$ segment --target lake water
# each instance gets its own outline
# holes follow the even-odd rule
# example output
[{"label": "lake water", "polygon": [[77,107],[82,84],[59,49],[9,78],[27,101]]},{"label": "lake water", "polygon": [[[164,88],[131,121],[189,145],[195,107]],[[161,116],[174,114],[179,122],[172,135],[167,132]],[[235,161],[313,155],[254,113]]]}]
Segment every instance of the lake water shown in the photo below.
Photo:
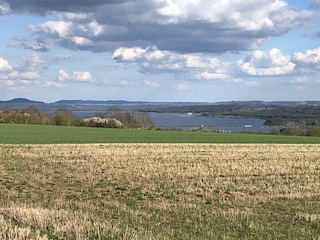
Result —
[{"label": "lake water", "polygon": [[[162,129],[194,130],[198,129],[202,127],[213,131],[238,132],[246,131],[253,132],[269,132],[274,129],[279,130],[284,127],[278,126],[271,126],[273,127],[263,125],[265,121],[261,119],[257,119],[231,118],[207,117],[192,115],[185,114],[181,113],[170,113],[148,112],[149,116],[155,126]],[[100,109],[90,110],[78,110],[72,109],[76,116],[83,118],[90,116],[94,116]]]},{"label": "lake water", "polygon": [[238,118],[230,118],[208,117],[198,116],[179,113],[161,113],[151,112],[149,114],[150,118],[157,127],[167,129],[175,129],[190,130],[202,128],[207,128],[211,130],[223,131],[228,132],[240,132],[244,131],[257,132],[269,132],[274,129],[278,130],[282,128],[281,126],[265,126],[263,125],[265,121],[261,119],[256,119],[248,118],[250,119]]}]

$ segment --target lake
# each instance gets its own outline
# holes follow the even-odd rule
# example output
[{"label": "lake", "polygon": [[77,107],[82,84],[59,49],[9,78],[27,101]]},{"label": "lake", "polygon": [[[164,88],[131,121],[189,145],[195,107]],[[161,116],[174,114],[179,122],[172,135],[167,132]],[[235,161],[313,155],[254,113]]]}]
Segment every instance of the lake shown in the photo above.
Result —
[{"label": "lake", "polygon": [[150,112],[149,114],[150,118],[157,127],[167,129],[195,130],[201,128],[226,132],[240,132],[244,131],[257,132],[269,132],[274,129],[279,130],[284,127],[280,126],[263,126],[265,120],[259,119],[230,118],[208,117],[199,116],[187,114],[177,113],[162,113]]},{"label": "lake", "polygon": [[[250,132],[269,132],[274,129],[279,130],[284,127],[280,126],[263,126],[265,120],[251,118],[247,119],[243,118],[230,118],[212,117],[208,117],[178,113],[149,112],[148,114],[150,118],[155,126],[161,129],[167,129],[190,130],[196,130],[201,128],[210,130],[214,131],[235,132],[249,131]],[[83,118],[90,116],[94,116],[100,109],[80,110],[78,109],[73,111],[76,116]]]}]

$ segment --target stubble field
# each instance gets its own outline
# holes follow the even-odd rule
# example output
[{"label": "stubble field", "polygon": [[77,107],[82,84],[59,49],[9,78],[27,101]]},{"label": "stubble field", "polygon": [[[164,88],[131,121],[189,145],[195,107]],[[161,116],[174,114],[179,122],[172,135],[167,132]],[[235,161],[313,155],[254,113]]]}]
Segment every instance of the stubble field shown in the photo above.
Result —
[{"label": "stubble field", "polygon": [[16,145],[0,144],[0,239],[320,239],[320,146],[304,144],[158,144],[27,144]]}]

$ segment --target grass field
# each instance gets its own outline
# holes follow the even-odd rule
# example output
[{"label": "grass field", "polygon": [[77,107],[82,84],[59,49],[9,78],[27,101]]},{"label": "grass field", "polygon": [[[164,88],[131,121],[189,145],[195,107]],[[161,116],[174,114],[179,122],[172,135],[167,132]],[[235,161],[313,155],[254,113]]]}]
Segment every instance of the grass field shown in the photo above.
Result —
[{"label": "grass field", "polygon": [[262,134],[248,134],[226,133],[198,132],[174,131],[130,129],[113,129],[93,128],[77,127],[25,125],[11,124],[0,124],[0,143],[13,143],[11,144],[21,143],[25,144],[32,143],[271,143],[316,144],[320,144],[320,137],[307,137],[285,136],[278,136]]},{"label": "grass field", "polygon": [[125,144],[0,144],[0,239],[320,239],[320,146],[315,144],[149,144]]}]

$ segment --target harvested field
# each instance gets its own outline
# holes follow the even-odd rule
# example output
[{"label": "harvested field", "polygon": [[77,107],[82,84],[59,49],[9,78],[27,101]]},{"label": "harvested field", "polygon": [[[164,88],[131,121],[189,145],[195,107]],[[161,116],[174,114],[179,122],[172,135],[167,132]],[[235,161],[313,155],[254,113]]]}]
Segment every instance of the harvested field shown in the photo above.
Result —
[{"label": "harvested field", "polygon": [[258,239],[320,239],[320,146],[315,144],[311,145],[244,144],[85,144],[11,145],[1,144],[0,149],[0,239]]}]

